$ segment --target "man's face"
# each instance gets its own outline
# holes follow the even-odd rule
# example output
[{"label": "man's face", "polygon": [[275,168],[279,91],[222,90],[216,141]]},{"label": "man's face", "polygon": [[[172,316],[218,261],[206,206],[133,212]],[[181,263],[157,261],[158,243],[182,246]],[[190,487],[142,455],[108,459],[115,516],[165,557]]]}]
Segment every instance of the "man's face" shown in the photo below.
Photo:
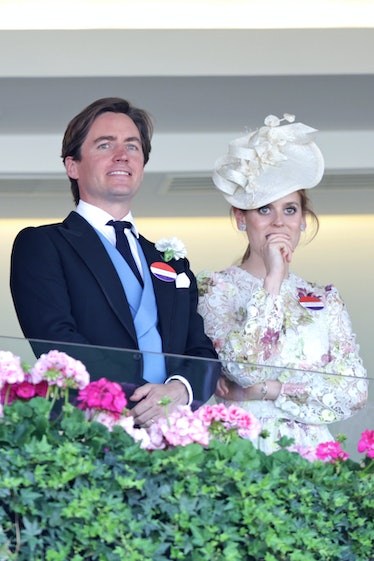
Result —
[{"label": "man's face", "polygon": [[81,148],[81,160],[77,161],[68,156],[65,161],[65,165],[68,176],[77,180],[79,188],[80,198],[84,201],[109,211],[113,205],[123,204],[129,208],[132,199],[140,186],[144,173],[144,157],[142,149],[140,134],[134,122],[126,115],[121,113],[105,112],[95,119]]}]

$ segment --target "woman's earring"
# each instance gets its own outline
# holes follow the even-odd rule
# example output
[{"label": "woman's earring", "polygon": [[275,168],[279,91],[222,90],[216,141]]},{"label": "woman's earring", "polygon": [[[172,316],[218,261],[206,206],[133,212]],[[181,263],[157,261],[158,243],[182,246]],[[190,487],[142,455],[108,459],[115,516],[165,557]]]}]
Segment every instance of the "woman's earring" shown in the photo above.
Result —
[{"label": "woman's earring", "polygon": [[304,224],[301,224],[300,227],[300,231],[303,231],[301,232],[305,231],[306,228]]},{"label": "woman's earring", "polygon": [[243,223],[242,222],[239,226],[239,230],[241,231],[245,231],[246,229],[246,225]]}]

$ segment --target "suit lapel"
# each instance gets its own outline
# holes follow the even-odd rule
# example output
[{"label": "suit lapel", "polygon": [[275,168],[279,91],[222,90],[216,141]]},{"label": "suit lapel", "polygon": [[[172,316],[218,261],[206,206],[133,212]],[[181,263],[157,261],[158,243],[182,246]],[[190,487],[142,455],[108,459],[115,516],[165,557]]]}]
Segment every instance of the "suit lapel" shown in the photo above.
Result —
[{"label": "suit lapel", "polygon": [[137,340],[132,318],[128,303],[120,280],[110,258],[101,241],[95,231],[85,219],[75,212],[71,212],[64,221],[60,229],[61,234],[64,238],[85,263],[91,271],[97,282],[101,287],[104,295],[113,311],[134,340],[137,345]]},{"label": "suit lapel", "polygon": [[[156,278],[151,272],[151,276],[158,310],[159,326],[161,336],[163,343],[163,349],[166,353],[170,347],[169,342],[172,336],[172,320],[174,315],[175,299],[176,293],[175,282],[166,282]],[[149,241],[142,236],[139,236],[139,242],[142,248],[149,268],[154,262],[163,262],[162,256],[159,251],[155,248],[154,244]],[[176,270],[176,262],[173,261],[173,266]]]}]

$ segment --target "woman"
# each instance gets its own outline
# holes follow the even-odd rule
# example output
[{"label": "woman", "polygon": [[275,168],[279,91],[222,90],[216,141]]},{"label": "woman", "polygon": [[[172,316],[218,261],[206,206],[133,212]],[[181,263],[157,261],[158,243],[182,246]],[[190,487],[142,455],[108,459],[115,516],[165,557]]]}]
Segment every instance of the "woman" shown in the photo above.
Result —
[{"label": "woman", "polygon": [[[266,117],[264,127],[230,143],[228,154],[216,163],[213,181],[231,205],[238,229],[247,233],[249,245],[240,265],[215,273],[204,271],[198,276],[199,290],[199,311],[204,319],[206,333],[213,341],[224,368],[224,375],[211,402],[236,403],[253,413],[260,420],[269,437],[259,440],[258,446],[268,453],[279,448],[277,443],[282,436],[292,437],[296,445],[311,446],[333,439],[326,425],[347,418],[363,407],[367,399],[366,373],[361,360],[346,308],[336,288],[308,282],[289,271],[293,254],[307,225],[307,217],[312,218],[318,228],[318,220],[311,207],[305,190],[315,187],[321,180],[324,168],[323,157],[313,139],[315,130],[301,123],[294,123],[294,116],[286,114],[282,120],[274,116]],[[280,126],[283,120],[289,124]]]}]

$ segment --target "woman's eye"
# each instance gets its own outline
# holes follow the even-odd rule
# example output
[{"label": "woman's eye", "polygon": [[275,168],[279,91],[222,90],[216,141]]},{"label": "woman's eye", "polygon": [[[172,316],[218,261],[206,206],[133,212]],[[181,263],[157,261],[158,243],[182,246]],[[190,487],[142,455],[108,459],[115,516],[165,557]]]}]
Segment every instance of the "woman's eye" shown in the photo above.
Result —
[{"label": "woman's eye", "polygon": [[134,150],[134,151],[138,150],[138,146],[134,144],[130,144],[126,146],[126,149],[131,151]]},{"label": "woman's eye", "polygon": [[294,207],[289,207],[286,209],[286,213],[289,214],[294,214],[296,212],[296,208]]},{"label": "woman's eye", "polygon": [[267,214],[269,211],[269,207],[265,206],[260,208],[259,209],[259,213],[262,214]]}]

